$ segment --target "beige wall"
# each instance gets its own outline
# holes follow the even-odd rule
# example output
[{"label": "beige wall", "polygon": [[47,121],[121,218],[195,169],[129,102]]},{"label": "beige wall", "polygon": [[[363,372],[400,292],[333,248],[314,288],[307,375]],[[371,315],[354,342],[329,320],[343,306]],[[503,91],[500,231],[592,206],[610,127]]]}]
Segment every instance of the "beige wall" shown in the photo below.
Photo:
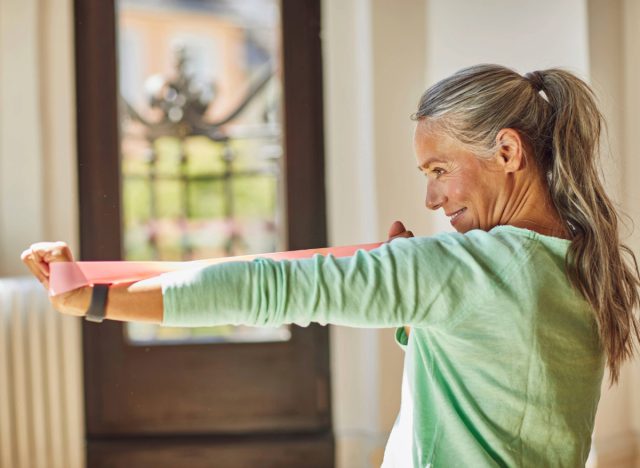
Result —
[{"label": "beige wall", "polygon": [[44,239],[66,239],[72,247],[77,247],[77,210],[75,156],[73,39],[72,4],[70,0],[54,0],[47,2],[32,0],[11,0],[0,2],[0,276],[27,274],[19,258],[20,252],[31,243]]},{"label": "beige wall", "polygon": [[[636,223],[636,228],[629,241],[636,255],[640,255],[640,185],[637,181],[637,177],[640,172],[640,163],[637,146],[635,139],[640,128],[640,90],[638,84],[640,80],[640,3],[635,0],[624,0],[622,4],[623,9],[622,16],[623,22],[624,40],[622,48],[624,53],[623,97],[622,101],[624,109],[623,119],[624,137],[623,167],[624,209]],[[631,421],[629,434],[635,442],[636,467],[640,467],[640,358],[636,358],[635,362],[629,366],[629,375],[628,383],[630,387],[628,405]]]},{"label": "beige wall", "polygon": [[[23,275],[28,273],[20,261],[20,252],[34,242],[46,239],[65,240],[77,251],[78,216],[76,186],[75,127],[72,0],[51,0],[44,2],[33,0],[1,0],[0,5],[0,277]],[[59,327],[56,336],[62,336],[62,343],[49,356],[49,366],[54,361],[64,362],[66,396],[58,405],[71,401],[75,404],[60,411],[51,410],[53,417],[64,417],[65,433],[52,436],[54,453],[59,453],[62,460],[49,460],[50,466],[65,466],[79,468],[85,466],[84,439],[84,423],[80,321],[67,316],[65,320],[47,321],[47,325]],[[54,443],[66,434],[71,436],[64,443],[64,454],[56,451],[62,449]],[[48,334],[45,345],[55,343]]]},{"label": "beige wall", "polygon": [[[622,235],[637,255],[640,251],[640,234],[638,230],[640,190],[634,176],[640,172],[634,136],[638,133],[640,96],[637,85],[640,75],[640,61],[637,56],[640,45],[640,6],[637,1],[611,0],[589,0],[589,40],[592,84],[598,96],[609,127],[608,144],[603,147],[603,167],[608,188],[623,210],[636,224],[635,232],[631,233],[630,227],[622,229]],[[599,466],[631,467],[640,465],[640,416],[638,410],[638,402],[640,394],[639,363],[638,359],[623,368],[620,386],[611,388],[605,383],[597,417],[594,444]]]},{"label": "beige wall", "polygon": [[[417,233],[428,229],[428,221],[422,217],[422,179],[416,170],[412,146],[413,123],[408,119],[424,86],[425,59],[422,48],[415,45],[424,43],[424,2],[420,0],[393,2],[378,0],[327,0],[322,4],[325,77],[325,121],[329,239],[332,246],[384,240],[389,226],[398,218]],[[358,467],[379,466],[387,437],[398,411],[402,366],[402,352],[393,339],[393,330],[368,330],[331,326],[332,379],[337,456],[337,467]]]}]

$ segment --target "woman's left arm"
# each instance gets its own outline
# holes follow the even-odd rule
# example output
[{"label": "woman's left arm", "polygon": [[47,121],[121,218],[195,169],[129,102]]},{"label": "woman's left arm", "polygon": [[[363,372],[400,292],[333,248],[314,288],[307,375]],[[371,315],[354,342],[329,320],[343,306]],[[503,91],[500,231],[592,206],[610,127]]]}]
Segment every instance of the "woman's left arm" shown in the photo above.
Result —
[{"label": "woman's left arm", "polygon": [[[308,259],[278,261],[261,258],[250,261],[232,262],[200,268],[173,272],[137,282],[112,286],[107,299],[106,319],[159,323],[169,326],[212,326],[221,324],[263,326],[276,326],[292,323],[305,326],[311,322],[361,327],[391,327],[407,325],[423,326],[434,304],[439,304],[438,309],[449,310],[451,301],[459,301],[463,282],[453,280],[471,266],[456,255],[461,252],[460,238],[442,243],[435,238],[397,239],[371,251],[360,250],[350,257],[340,258],[318,255]],[[53,261],[73,261],[68,248],[57,248],[37,243],[23,254],[23,261],[48,289],[48,264]],[[91,299],[91,286],[51,298],[55,308],[63,313],[85,315]],[[469,292],[466,286],[463,294]]]},{"label": "woman's left arm", "polygon": [[[163,304],[161,283],[158,278],[151,278],[141,281],[114,285],[110,287],[106,303],[105,317],[110,320],[162,323],[163,319]],[[73,261],[73,256],[68,246],[63,242],[41,242],[32,245],[22,253],[21,259],[31,272],[43,285],[48,291],[49,285],[50,263],[64,261]],[[89,307],[93,290],[93,286],[86,286],[65,293],[49,297],[54,308],[61,313],[77,316],[85,316]]]}]

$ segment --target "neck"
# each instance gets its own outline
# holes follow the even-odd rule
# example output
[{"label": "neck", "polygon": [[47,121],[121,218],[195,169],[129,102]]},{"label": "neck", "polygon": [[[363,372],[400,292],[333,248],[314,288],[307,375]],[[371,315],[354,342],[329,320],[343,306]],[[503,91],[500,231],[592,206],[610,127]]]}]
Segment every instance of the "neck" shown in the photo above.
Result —
[{"label": "neck", "polygon": [[544,235],[562,238],[563,239],[571,239],[567,228],[560,224],[553,226],[549,224],[543,224],[527,219],[522,219],[508,224],[518,227],[524,228]]},{"label": "neck", "polygon": [[569,231],[560,217],[553,203],[545,185],[539,177],[523,177],[515,181],[513,190],[505,204],[500,224],[506,224],[528,229],[541,234],[567,239],[571,238]]}]

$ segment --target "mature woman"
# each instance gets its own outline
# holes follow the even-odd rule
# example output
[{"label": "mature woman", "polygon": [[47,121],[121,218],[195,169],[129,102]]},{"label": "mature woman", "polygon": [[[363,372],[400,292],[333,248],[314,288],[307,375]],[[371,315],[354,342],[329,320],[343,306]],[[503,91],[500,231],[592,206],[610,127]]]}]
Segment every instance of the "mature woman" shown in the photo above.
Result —
[{"label": "mature woman", "polygon": [[[228,323],[271,326],[292,322],[304,326],[314,322],[364,327],[397,327],[396,340],[406,350],[401,408],[387,445],[383,467],[465,466],[583,466],[588,454],[605,362],[614,383],[622,363],[632,355],[633,341],[640,338],[639,321],[631,312],[638,304],[639,275],[632,252],[619,242],[617,214],[600,181],[597,166],[601,118],[588,85],[567,71],[552,69],[521,75],[501,66],[483,65],[464,69],[429,88],[422,97],[416,115],[415,146],[419,170],[427,176],[427,208],[444,210],[457,232],[416,238],[398,222],[391,227],[390,238],[402,237],[369,252],[363,250],[348,258],[321,257],[303,260],[238,262],[171,274],[133,284],[111,287],[105,316],[118,320],[147,320],[174,326],[196,326]],[[63,243],[40,243],[25,251],[22,259],[46,287],[49,262],[72,258]],[[51,299],[59,311],[83,316],[91,300],[91,286]],[[627,254],[634,268],[625,262],[623,254]]]}]

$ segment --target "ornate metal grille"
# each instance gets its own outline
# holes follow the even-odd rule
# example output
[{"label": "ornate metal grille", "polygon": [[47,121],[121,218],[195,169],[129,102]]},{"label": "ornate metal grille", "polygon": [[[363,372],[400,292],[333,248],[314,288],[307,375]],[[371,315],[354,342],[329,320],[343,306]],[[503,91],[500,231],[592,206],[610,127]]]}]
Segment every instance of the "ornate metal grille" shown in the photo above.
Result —
[{"label": "ornate metal grille", "polygon": [[[273,251],[283,248],[281,232],[283,205],[280,171],[282,156],[280,115],[281,89],[273,57],[250,69],[248,84],[243,96],[232,106],[227,104],[222,112],[215,112],[220,98],[217,82],[205,82],[190,72],[190,49],[185,46],[175,49],[175,69],[169,76],[153,75],[145,80],[146,107],[143,113],[126,97],[121,98],[122,183],[125,257],[131,260],[182,260]],[[143,324],[128,324],[127,335],[132,343],[215,341],[257,341],[290,339],[288,327],[277,329],[260,329],[245,327],[214,327],[195,329],[172,329]]]},{"label": "ornate metal grille", "polygon": [[[218,225],[226,228],[226,237],[220,253],[227,256],[247,253],[251,250],[237,226],[237,205],[234,180],[266,180],[276,187],[280,179],[280,127],[275,116],[279,102],[266,100],[262,101],[264,121],[260,124],[235,127],[229,126],[265,89],[273,77],[270,65],[264,68],[241,103],[228,115],[218,121],[206,122],[204,115],[213,102],[215,95],[198,84],[185,72],[186,53],[183,49],[178,52],[177,73],[174,79],[162,82],[156,76],[149,80],[150,108],[159,111],[160,117],[155,122],[143,117],[123,98],[123,131],[125,142],[132,144],[141,137],[145,139],[142,158],[123,159],[123,183],[126,191],[130,182],[141,182],[148,186],[148,216],[137,217],[135,212],[125,212],[125,223],[132,228],[134,223],[143,228],[148,249],[142,254],[136,249],[135,240],[126,239],[128,258],[176,259],[189,260],[202,256],[195,253],[197,243],[191,237],[193,229],[190,221],[205,218],[207,213],[220,216]],[[180,233],[179,247],[162,252],[159,246],[161,231],[159,219],[171,217]],[[207,201],[222,209],[197,210],[198,185],[221,184],[219,192]],[[267,233],[272,233],[274,238],[264,251],[276,250],[276,220],[265,217],[261,220]],[[238,142],[261,143],[259,148],[254,145],[259,154],[252,164],[238,164],[251,148]],[[163,202],[158,193],[163,181],[166,187],[173,187],[179,199],[164,200],[170,207],[160,206]],[[274,208],[279,204],[275,198],[269,208]],[[202,161],[210,158],[209,164]],[[278,191],[272,191],[277,198]]]}]

